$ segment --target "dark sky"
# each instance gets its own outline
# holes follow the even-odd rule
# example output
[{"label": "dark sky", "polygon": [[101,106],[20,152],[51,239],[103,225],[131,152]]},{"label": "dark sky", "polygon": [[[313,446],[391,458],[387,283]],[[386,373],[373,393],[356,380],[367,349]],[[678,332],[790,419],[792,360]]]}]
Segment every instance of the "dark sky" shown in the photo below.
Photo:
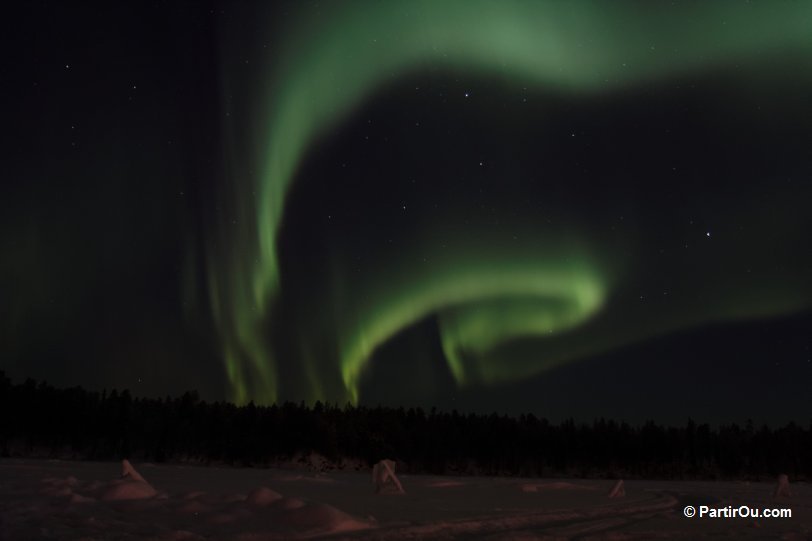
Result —
[{"label": "dark sky", "polygon": [[198,388],[205,399],[339,401],[564,417],[728,421],[808,422],[812,408],[812,153],[812,36],[812,9],[801,4],[663,3],[652,9],[625,3],[332,3],[133,2],[89,7],[37,1],[10,13],[2,74],[6,108],[3,180],[0,190],[0,367],[18,380],[31,376],[58,385],[125,388],[148,397]]}]

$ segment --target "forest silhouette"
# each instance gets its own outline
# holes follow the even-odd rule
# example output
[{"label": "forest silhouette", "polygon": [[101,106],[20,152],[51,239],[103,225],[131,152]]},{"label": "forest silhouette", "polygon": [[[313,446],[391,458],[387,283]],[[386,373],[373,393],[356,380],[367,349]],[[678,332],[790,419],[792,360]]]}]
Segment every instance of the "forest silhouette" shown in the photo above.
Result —
[{"label": "forest silhouette", "polygon": [[0,370],[0,454],[4,457],[40,457],[94,460],[132,459],[142,461],[259,467],[302,463],[317,455],[322,469],[370,466],[382,458],[396,458],[399,472],[439,474],[611,478],[688,479],[766,479],[784,473],[794,480],[812,480],[812,422],[805,428],[793,422],[781,427],[728,424],[713,427],[688,419],[684,426],[661,426],[650,420],[640,425],[600,418],[585,424],[568,419],[556,424],[528,413],[520,416],[466,414],[416,408],[387,408],[317,403],[262,406],[202,401],[194,390],[173,398],[134,398],[128,390],[95,392],[78,387],[61,389],[30,379],[16,385]]}]

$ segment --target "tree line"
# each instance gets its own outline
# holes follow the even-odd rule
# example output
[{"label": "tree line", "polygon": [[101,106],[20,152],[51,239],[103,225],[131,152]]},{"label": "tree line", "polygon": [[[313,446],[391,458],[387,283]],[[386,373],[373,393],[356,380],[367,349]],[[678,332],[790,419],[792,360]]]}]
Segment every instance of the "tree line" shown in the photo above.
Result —
[{"label": "tree line", "polygon": [[715,427],[688,419],[684,426],[662,426],[651,421],[638,425],[600,418],[590,423],[577,423],[571,419],[555,424],[529,413],[515,417],[430,410],[326,404],[237,405],[226,402],[205,402],[193,390],[175,398],[133,398],[129,391],[92,392],[79,387],[61,389],[30,379],[16,385],[0,370],[0,456],[41,456],[95,460],[130,459],[158,462],[189,462],[257,467],[279,464],[317,453],[330,468],[353,463],[367,466],[383,458],[395,458],[403,470],[413,473],[691,479],[762,479],[785,473],[795,480],[812,480],[812,421],[807,428],[793,423],[780,427],[728,424]]}]

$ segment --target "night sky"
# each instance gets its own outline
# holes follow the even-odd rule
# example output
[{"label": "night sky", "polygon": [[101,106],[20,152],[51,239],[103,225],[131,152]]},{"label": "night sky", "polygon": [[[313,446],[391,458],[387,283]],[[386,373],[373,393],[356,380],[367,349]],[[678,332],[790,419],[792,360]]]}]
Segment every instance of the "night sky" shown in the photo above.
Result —
[{"label": "night sky", "polygon": [[343,402],[560,417],[712,421],[809,421],[812,406],[812,4],[781,2],[423,2],[123,2],[90,7],[34,1],[7,13],[2,74],[5,120],[0,198],[0,368],[17,380],[35,376],[56,385],[128,389],[136,395],[157,396],[197,388],[205,400]]}]

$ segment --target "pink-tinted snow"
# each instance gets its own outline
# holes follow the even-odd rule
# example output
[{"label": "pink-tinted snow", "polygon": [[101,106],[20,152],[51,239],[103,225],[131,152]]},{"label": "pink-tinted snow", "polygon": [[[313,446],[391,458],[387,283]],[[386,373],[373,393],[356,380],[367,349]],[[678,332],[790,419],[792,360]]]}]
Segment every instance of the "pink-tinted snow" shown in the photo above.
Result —
[{"label": "pink-tinted snow", "polygon": [[[625,497],[613,499],[607,497],[614,481],[564,480],[425,476],[398,474],[406,493],[375,494],[369,472],[342,472],[306,474],[282,470],[213,468],[132,463],[134,473],[121,478],[122,464],[36,460],[6,459],[0,461],[0,540],[47,539],[70,540],[224,540],[247,541],[310,539],[372,540],[461,539],[514,540],[583,539],[635,540],[652,539],[775,539],[788,540],[812,539],[812,486],[792,482],[792,497],[774,497],[775,483],[625,481]],[[681,512],[686,505],[791,507],[792,519],[688,519]]]}]

